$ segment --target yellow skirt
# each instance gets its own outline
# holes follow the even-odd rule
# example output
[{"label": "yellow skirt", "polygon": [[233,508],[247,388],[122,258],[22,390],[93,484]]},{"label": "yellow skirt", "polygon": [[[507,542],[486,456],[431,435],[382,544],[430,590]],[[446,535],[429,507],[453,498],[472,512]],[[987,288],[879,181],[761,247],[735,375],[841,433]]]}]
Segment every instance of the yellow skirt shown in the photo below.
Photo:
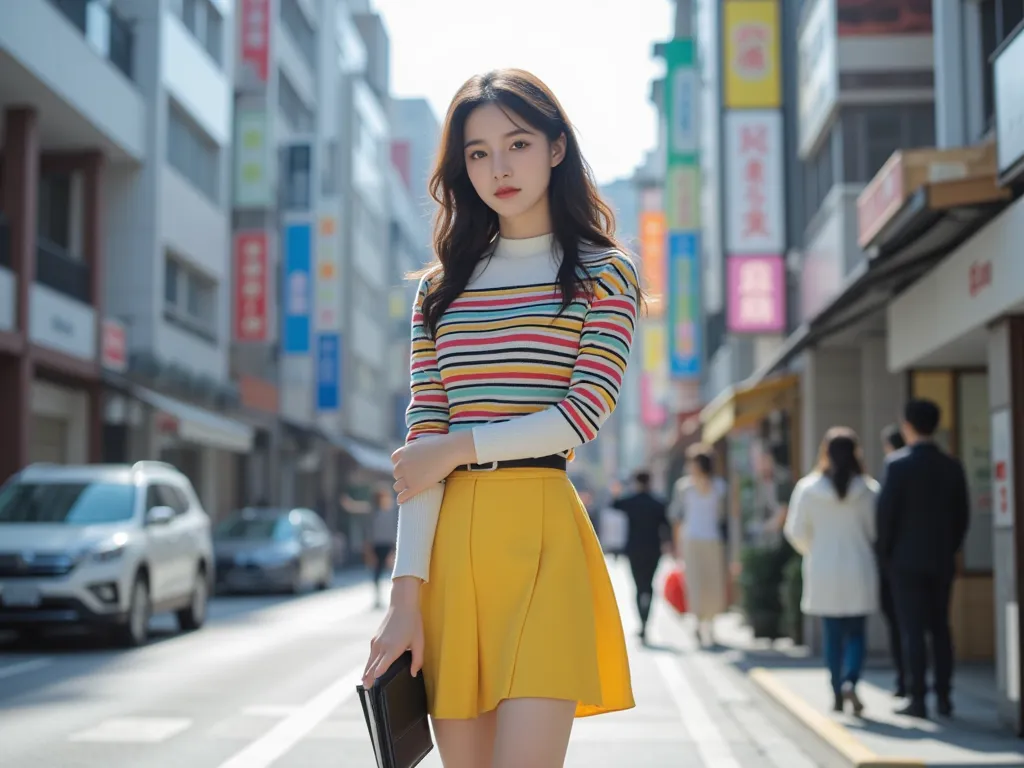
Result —
[{"label": "yellow skirt", "polygon": [[634,707],[626,646],[616,601],[601,549],[588,516],[565,472],[552,469],[513,468],[489,472],[458,471],[448,478],[433,546],[429,581],[423,585],[421,596],[425,636],[424,678],[431,715],[436,718],[470,719],[495,708],[504,699],[538,697],[577,701],[577,718]]}]

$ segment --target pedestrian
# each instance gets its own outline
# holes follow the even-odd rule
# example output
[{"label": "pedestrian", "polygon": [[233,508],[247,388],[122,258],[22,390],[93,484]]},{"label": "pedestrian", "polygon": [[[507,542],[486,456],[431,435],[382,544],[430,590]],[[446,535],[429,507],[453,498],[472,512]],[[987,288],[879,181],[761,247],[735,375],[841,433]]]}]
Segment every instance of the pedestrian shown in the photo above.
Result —
[{"label": "pedestrian", "polygon": [[867,616],[878,610],[878,580],[874,549],[875,535],[875,506],[879,488],[877,482],[864,472],[858,438],[851,429],[835,426],[827,432],[820,446],[817,468],[797,483],[791,499],[784,529],[785,536],[803,557],[803,590],[801,608],[806,615],[822,617],[826,660],[831,679],[835,711],[842,711],[846,702],[851,704],[854,714],[860,715],[864,708],[857,691],[865,653]]},{"label": "pedestrian", "polygon": [[700,443],[688,448],[686,472],[674,485],[669,512],[673,527],[674,551],[681,557],[685,570],[688,610],[696,619],[695,631],[698,645],[715,645],[714,619],[726,610],[726,564],[725,541],[727,530],[726,502],[727,486],[723,479],[715,475],[713,451]]},{"label": "pedestrian", "polygon": [[382,606],[381,593],[381,581],[386,569],[392,567],[397,535],[398,517],[398,510],[392,490],[387,486],[377,490],[374,496],[374,509],[372,513],[369,535],[367,539],[365,553],[368,565],[371,569],[374,587],[374,607],[378,608]]},{"label": "pedestrian", "polygon": [[613,590],[598,539],[565,470],[575,448],[595,438],[617,403],[642,299],[636,267],[614,239],[614,216],[599,195],[568,118],[548,88],[529,72],[509,69],[473,77],[460,88],[447,113],[430,192],[439,205],[434,238],[437,262],[423,272],[413,310],[411,380],[407,443],[392,455],[401,511],[390,607],[372,643],[363,683],[369,685],[406,649],[412,648],[414,674],[422,669],[439,754],[444,766],[561,766],[575,718],[634,707],[625,639]]},{"label": "pedestrian", "polygon": [[653,581],[663,551],[670,544],[671,534],[664,501],[651,492],[651,474],[646,470],[639,470],[633,474],[633,486],[631,494],[613,501],[612,506],[624,514],[627,521],[627,533],[624,551],[629,562],[634,583],[640,624],[638,635],[643,643],[647,643],[647,627],[653,595]]},{"label": "pedestrian", "polygon": [[608,503],[604,504],[598,516],[598,536],[604,552],[617,562],[625,554],[628,537],[628,518],[624,512],[614,507],[614,503],[623,493],[623,484],[618,480],[614,480],[609,486],[606,496]]},{"label": "pedestrian", "polygon": [[[890,653],[896,674],[894,693],[896,698],[906,698],[905,667],[899,626],[889,578],[879,559],[880,606],[888,631]],[[882,434],[883,453],[887,464],[890,458],[906,446],[898,425],[893,424],[887,427]],[[885,475],[883,470],[883,483]]]},{"label": "pedestrian", "polygon": [[877,509],[878,553],[889,579],[898,620],[906,666],[909,702],[898,714],[926,718],[926,636],[930,636],[933,662],[933,686],[940,716],[951,716],[953,711],[951,696],[954,659],[949,617],[949,605],[958,554],[963,544],[969,526],[969,497],[966,476],[961,462],[945,453],[933,440],[942,418],[939,405],[927,399],[912,399],[906,404],[900,429],[908,446],[889,458]]}]

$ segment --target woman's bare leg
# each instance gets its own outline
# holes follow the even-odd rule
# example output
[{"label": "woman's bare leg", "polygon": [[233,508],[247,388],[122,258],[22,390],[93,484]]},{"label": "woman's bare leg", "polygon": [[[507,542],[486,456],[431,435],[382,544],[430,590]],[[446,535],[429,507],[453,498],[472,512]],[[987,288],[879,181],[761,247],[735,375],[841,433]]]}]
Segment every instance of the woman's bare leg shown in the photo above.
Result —
[{"label": "woman's bare leg", "polygon": [[492,710],[473,719],[436,719],[432,721],[438,748],[444,768],[489,768],[494,749],[497,718],[496,711]]},{"label": "woman's bare leg", "polygon": [[564,762],[576,708],[576,702],[556,699],[538,698],[505,699],[497,708],[497,730],[492,768],[563,768]]}]

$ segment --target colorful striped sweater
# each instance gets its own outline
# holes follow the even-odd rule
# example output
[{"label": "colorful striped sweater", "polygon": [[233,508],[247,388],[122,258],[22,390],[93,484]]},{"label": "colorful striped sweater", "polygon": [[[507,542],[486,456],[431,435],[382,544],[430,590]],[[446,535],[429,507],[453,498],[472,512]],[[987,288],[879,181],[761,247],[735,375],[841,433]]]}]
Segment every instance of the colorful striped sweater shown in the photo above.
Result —
[{"label": "colorful striped sweater", "polygon": [[[472,429],[477,458],[482,463],[565,453],[571,458],[572,449],[595,438],[616,404],[632,344],[638,308],[638,277],[633,261],[618,251],[582,252],[583,265],[592,286],[592,297],[578,297],[562,314],[556,275],[561,258],[550,235],[519,240],[499,239],[491,259],[483,259],[467,288],[444,313],[434,339],[425,329],[420,307],[429,287],[429,276],[420,283],[412,317],[411,402],[407,411],[408,441],[462,429]],[[400,506],[397,549],[393,577],[411,575],[427,580],[430,555],[444,488],[442,482]]]}]

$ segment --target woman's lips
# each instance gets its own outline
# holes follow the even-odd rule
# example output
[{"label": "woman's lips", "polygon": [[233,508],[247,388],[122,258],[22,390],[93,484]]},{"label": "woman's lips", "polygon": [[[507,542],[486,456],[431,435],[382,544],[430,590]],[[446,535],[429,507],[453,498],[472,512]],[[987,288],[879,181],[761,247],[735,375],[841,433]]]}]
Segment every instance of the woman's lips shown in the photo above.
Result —
[{"label": "woman's lips", "polygon": [[510,198],[514,196],[520,192],[520,190],[516,188],[508,187],[502,187],[495,192],[495,196],[501,199],[505,199]]}]

